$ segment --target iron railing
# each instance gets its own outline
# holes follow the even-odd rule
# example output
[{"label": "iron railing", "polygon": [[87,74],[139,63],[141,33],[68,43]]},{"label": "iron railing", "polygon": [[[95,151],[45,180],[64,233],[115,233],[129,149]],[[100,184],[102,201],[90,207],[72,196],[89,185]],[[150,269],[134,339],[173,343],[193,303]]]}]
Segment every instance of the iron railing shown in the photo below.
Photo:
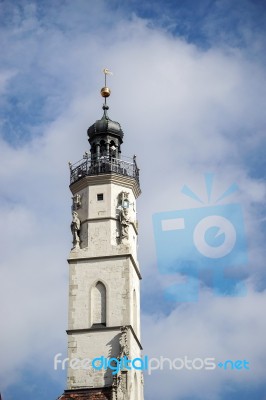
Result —
[{"label": "iron railing", "polygon": [[74,164],[69,163],[70,169],[70,185],[86,176],[105,174],[113,173],[127,176],[135,178],[139,185],[139,170],[136,163],[136,156],[133,157],[133,159],[127,158],[127,160],[121,158],[119,159],[111,157],[102,156],[93,161],[89,155],[84,155],[83,159]]}]

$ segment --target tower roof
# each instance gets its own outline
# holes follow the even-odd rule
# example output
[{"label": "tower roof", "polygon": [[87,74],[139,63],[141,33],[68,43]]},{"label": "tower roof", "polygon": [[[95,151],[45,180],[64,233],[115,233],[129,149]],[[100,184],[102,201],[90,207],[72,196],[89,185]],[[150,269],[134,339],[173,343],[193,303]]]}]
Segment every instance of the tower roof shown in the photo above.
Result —
[{"label": "tower roof", "polygon": [[102,118],[98,120],[92,125],[88,128],[87,132],[89,139],[89,140],[97,136],[98,135],[108,135],[108,134],[117,136],[120,140],[122,143],[122,139],[124,134],[120,124],[118,122],[112,121],[109,117],[106,111],[110,108],[105,104],[104,103],[103,108],[104,112]]}]

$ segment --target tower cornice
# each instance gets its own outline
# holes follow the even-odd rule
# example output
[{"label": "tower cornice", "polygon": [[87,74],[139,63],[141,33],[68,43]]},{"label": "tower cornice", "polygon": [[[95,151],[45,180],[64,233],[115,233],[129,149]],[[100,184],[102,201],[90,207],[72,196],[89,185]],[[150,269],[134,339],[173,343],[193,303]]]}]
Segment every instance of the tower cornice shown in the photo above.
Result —
[{"label": "tower cornice", "polygon": [[[67,335],[82,333],[98,332],[109,331],[119,331],[120,333],[122,326],[113,326],[107,327],[104,326],[100,327],[83,328],[79,329],[72,329],[66,330]],[[130,325],[126,325],[123,327],[127,327],[131,332],[134,338],[138,345],[140,350],[143,350],[143,348],[132,326]]]},{"label": "tower cornice", "polygon": [[81,179],[73,183],[69,186],[72,194],[74,194],[88,186],[98,185],[105,184],[114,184],[128,188],[132,190],[137,199],[141,193],[141,190],[138,183],[135,178],[124,175],[113,173],[109,173],[107,174],[93,175],[89,176],[85,176]]},{"label": "tower cornice", "polygon": [[[103,255],[91,256],[89,256],[85,253],[86,249],[81,249],[78,251],[72,251],[67,261],[68,261],[69,264],[74,264],[77,262],[84,262],[89,261],[100,260],[117,259],[130,258],[131,261],[135,271],[137,275],[141,281],[142,277],[140,273],[138,264],[131,253],[111,254],[107,256]],[[82,251],[84,251],[83,255]]]}]

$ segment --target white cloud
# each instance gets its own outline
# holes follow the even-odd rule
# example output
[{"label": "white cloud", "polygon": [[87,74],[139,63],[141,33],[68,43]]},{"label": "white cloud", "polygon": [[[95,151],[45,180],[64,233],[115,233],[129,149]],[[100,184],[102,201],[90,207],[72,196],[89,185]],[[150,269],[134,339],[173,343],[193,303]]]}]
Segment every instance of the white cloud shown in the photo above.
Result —
[{"label": "white cloud", "polygon": [[[250,364],[250,370],[237,371],[233,370],[224,371],[219,368],[212,371],[197,371],[173,370],[153,371],[151,375],[146,377],[145,383],[147,387],[147,398],[159,399],[163,397],[170,400],[187,396],[199,399],[219,399],[224,385],[230,386],[232,382],[240,384],[244,387],[254,385],[255,388],[265,375],[265,349],[262,345],[264,340],[266,326],[263,316],[263,305],[265,301],[265,292],[257,293],[250,287],[248,296],[244,298],[215,298],[206,291],[202,294],[200,302],[196,304],[183,305],[174,310],[170,315],[157,318],[153,316],[143,315],[142,322],[145,327],[144,339],[145,353],[151,357],[167,357],[171,359],[188,357],[191,361],[195,358],[215,358],[217,363],[229,360],[248,360]],[[150,336],[149,332],[154,332]]]}]

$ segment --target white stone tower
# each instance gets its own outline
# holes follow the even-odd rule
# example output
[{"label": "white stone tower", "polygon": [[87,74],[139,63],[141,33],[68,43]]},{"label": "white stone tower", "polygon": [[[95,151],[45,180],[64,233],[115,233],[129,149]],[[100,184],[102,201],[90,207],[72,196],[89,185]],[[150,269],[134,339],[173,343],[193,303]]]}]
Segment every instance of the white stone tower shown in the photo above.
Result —
[{"label": "white stone tower", "polygon": [[[119,123],[113,121],[108,117],[106,99],[110,94],[110,89],[106,87],[106,75],[109,71],[105,69],[105,86],[100,92],[105,99],[103,117],[92,125],[87,132],[90,145],[90,154],[86,152],[82,160],[70,167],[71,180],[70,187],[73,197],[71,230],[73,235],[73,246],[68,260],[69,266],[69,320],[67,333],[68,337],[68,354],[69,360],[67,389],[59,399],[82,399],[143,400],[143,382],[142,371],[133,369],[129,370],[125,368],[113,375],[111,369],[94,370],[89,360],[102,357],[121,359],[125,357],[132,359],[141,357],[140,328],[140,281],[141,277],[137,257],[137,246],[138,228],[136,216],[136,199],[140,195],[139,174],[135,155],[132,160],[121,157],[121,145],[123,141],[123,132]],[[74,361],[79,358],[80,362]]]}]

